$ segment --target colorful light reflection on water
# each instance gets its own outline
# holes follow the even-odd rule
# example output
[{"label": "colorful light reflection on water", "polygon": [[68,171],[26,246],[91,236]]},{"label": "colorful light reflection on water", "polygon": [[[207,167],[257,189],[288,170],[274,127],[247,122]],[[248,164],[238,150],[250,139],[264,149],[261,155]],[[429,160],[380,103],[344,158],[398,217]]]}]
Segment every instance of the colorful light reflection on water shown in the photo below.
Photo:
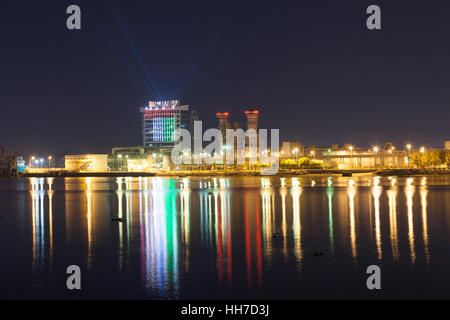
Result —
[{"label": "colorful light reflection on water", "polygon": [[[0,267],[2,284],[0,294],[6,298],[128,298],[170,299],[183,298],[358,298],[365,297],[392,298],[448,298],[446,270],[450,265],[448,257],[450,220],[450,179],[446,177],[389,178],[361,176],[349,178],[340,177],[292,178],[265,177],[231,178],[126,178],[4,179],[0,185],[0,211],[5,215],[0,224],[0,253],[6,258]],[[375,296],[365,288],[365,268],[372,263],[380,265],[383,272],[383,294]],[[65,268],[73,263],[79,265],[83,271],[83,290],[78,295],[65,289]],[[122,222],[111,220],[122,217]]]}]

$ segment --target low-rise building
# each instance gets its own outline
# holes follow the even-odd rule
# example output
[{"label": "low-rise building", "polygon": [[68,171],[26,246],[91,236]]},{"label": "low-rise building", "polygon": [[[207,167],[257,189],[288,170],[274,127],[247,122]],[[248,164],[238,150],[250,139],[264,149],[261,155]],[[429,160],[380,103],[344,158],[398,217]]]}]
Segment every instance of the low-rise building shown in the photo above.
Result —
[{"label": "low-rise building", "polygon": [[167,146],[146,147],[140,146],[135,147],[114,147],[108,159],[108,166],[113,171],[129,171],[138,172],[151,171],[162,167],[163,155],[170,155],[173,147]]},{"label": "low-rise building", "polygon": [[347,144],[341,147],[337,145],[333,145],[328,148],[308,148],[308,156],[317,160],[323,160],[324,163],[329,165],[338,169],[354,169],[363,168],[386,167],[397,168],[406,167],[408,163],[408,158],[406,150],[396,150],[391,143],[386,143],[383,149],[376,147],[367,150]]},{"label": "low-rise building", "polygon": [[283,159],[292,159],[302,157],[304,156],[304,146],[299,142],[294,142],[284,141],[280,149],[280,158]]},{"label": "low-rise building", "polygon": [[18,157],[12,156],[5,156],[7,157],[0,156],[0,176],[3,175],[13,175],[17,174],[18,170]]},{"label": "low-rise building", "polygon": [[148,159],[127,159],[126,163],[127,167],[127,171],[132,172],[144,172],[149,171],[152,169],[151,164],[152,164],[151,157],[150,155]]},{"label": "low-rise building", "polygon": [[87,154],[83,155],[65,155],[65,169],[69,171],[78,172],[104,172],[108,171],[108,154]]}]

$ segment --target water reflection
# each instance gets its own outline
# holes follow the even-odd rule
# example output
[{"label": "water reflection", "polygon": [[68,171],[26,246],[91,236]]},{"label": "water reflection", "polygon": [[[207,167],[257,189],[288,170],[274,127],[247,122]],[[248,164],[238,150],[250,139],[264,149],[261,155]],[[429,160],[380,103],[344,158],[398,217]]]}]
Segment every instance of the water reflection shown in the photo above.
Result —
[{"label": "water reflection", "polygon": [[127,250],[127,256],[129,252],[129,248],[130,248],[128,244],[133,240],[133,232],[132,234],[131,229],[133,222],[133,188],[132,179],[131,177],[127,177],[125,181],[126,188],[125,192],[126,218],[126,228]]},{"label": "water reflection", "polygon": [[144,214],[140,216],[139,220],[141,224],[140,232],[141,250],[141,261],[143,285],[150,294],[156,294],[165,297],[167,294],[167,290],[174,291],[174,295],[178,290],[178,266],[179,262],[178,237],[178,228],[176,204],[176,193],[174,190],[174,183],[171,181],[165,181],[159,178],[151,181],[151,189],[143,194],[144,200]]},{"label": "water reflection", "polygon": [[274,232],[273,233],[274,215],[274,195],[269,179],[263,178],[262,177],[261,198],[262,217],[263,223],[263,233],[264,237],[269,240],[264,242],[265,248],[265,255],[267,259],[267,262],[270,266],[272,255],[272,241],[270,241]]},{"label": "water reflection", "polygon": [[92,255],[93,239],[92,212],[92,178],[87,177],[89,178],[85,178],[86,188],[86,196],[87,202],[86,207],[87,215],[86,213],[87,223],[88,247],[88,255],[87,260],[88,270],[91,270],[92,264]]},{"label": "water reflection", "polygon": [[[398,263],[399,259],[399,253],[398,236],[397,213],[397,196],[398,192],[396,186],[387,191],[388,195],[389,203],[389,217],[390,233],[390,237],[392,250],[392,254],[394,261]],[[392,185],[395,186],[395,184]]]},{"label": "water reflection", "polygon": [[253,283],[255,276],[259,291],[262,289],[263,275],[263,240],[262,236],[263,230],[263,226],[261,222],[261,217],[259,199],[253,194],[246,192],[243,199],[244,205],[244,222],[245,244],[245,255],[246,273],[247,283],[249,288],[253,288]]},{"label": "water reflection", "polygon": [[[180,193],[181,203],[181,218],[182,232],[186,249],[185,254],[184,266],[186,273],[189,269],[189,262],[190,246],[189,248],[190,240],[190,195],[190,191],[188,179],[184,178],[182,185],[182,189]],[[176,241],[176,239],[173,240]]]},{"label": "water reflection", "polygon": [[292,178],[292,184],[291,191],[292,199],[293,225],[292,227],[294,235],[294,246],[293,250],[298,262],[298,269],[301,273],[302,264],[301,264],[303,256],[302,255],[301,229],[300,203],[300,198],[302,193],[302,189],[299,185],[297,178]]},{"label": "water reflection", "polygon": [[407,180],[407,184],[405,188],[405,192],[407,200],[407,206],[408,228],[408,239],[409,243],[410,253],[411,264],[414,265],[416,260],[415,245],[414,233],[413,212],[413,197],[415,192],[415,188],[413,184],[414,179],[412,178],[408,178]]},{"label": "water reflection", "polygon": [[[117,206],[118,210],[117,214],[117,218],[122,219],[123,219],[123,181],[121,177],[119,177],[116,181],[117,185],[117,189],[116,193],[117,197]],[[118,226],[118,233],[119,245],[118,254],[119,260],[118,258],[120,272],[123,272],[123,264],[124,258],[123,253],[124,255],[123,249],[124,245],[123,232],[123,223],[119,223]]]},{"label": "water reflection", "polygon": [[53,269],[54,250],[53,243],[54,234],[53,236],[53,200],[54,190],[53,192],[52,187],[54,180],[54,178],[48,178],[47,181],[48,187],[47,196],[48,194],[49,220],[49,268],[51,273]]},{"label": "water reflection", "polygon": [[32,232],[33,246],[32,244],[33,252],[33,273],[34,277],[33,282],[33,286],[42,286],[42,281],[38,277],[40,272],[44,271],[45,261],[44,262],[45,254],[45,223],[44,200],[45,191],[44,188],[44,178],[30,178],[32,201]]},{"label": "water reflection", "polygon": [[[72,261],[86,263],[87,272],[95,273],[106,269],[123,284],[137,281],[147,297],[172,298],[180,297],[186,292],[199,292],[202,288],[187,288],[194,285],[193,279],[203,279],[218,296],[238,289],[264,294],[268,279],[284,276],[289,270],[299,277],[308,269],[309,255],[324,243],[324,255],[331,255],[330,263],[338,264],[343,254],[357,266],[367,259],[381,263],[392,259],[397,269],[402,267],[401,258],[413,267],[421,264],[430,267],[434,228],[430,205],[440,201],[427,178],[394,178],[374,177],[369,179],[333,177],[313,180],[299,177],[285,178],[193,178],[171,179],[156,177],[128,178],[106,178],[60,179],[29,179],[30,214],[31,250],[34,286],[45,286],[46,269],[55,270],[58,252],[64,252]],[[60,246],[67,250],[54,250]],[[118,222],[111,218],[122,218]],[[415,230],[414,221],[419,224]]]},{"label": "water reflection", "polygon": [[231,230],[232,232],[231,223],[231,202],[230,193],[227,189],[228,183],[228,179],[222,178],[220,180],[219,198],[220,196],[220,206],[222,233],[222,243],[224,243],[225,259],[226,263],[226,267],[228,279],[228,286],[231,287],[232,283],[232,261],[233,263],[232,254],[232,245]]},{"label": "water reflection", "polygon": [[428,192],[426,187],[426,178],[424,178],[425,180],[422,180],[422,185],[420,189],[421,207],[422,212],[421,213],[422,219],[423,237],[424,247],[426,262],[427,266],[429,266],[430,260],[430,256],[428,238],[428,231],[427,210],[427,200]]},{"label": "water reflection", "polygon": [[352,256],[355,264],[357,261],[357,246],[356,241],[355,220],[355,208],[354,201],[356,193],[356,191],[355,184],[353,180],[350,180],[348,188],[349,210],[349,215],[350,219],[349,223],[350,225],[350,236],[351,248]]},{"label": "water reflection", "polygon": [[382,260],[382,250],[380,222],[380,197],[382,193],[382,189],[380,185],[380,181],[379,177],[375,177],[374,181],[373,194],[374,201],[375,219],[375,226],[376,244],[378,260]]},{"label": "water reflection", "polygon": [[328,216],[329,224],[328,226],[329,230],[330,248],[332,256],[334,256],[334,240],[333,219],[333,200],[334,188],[330,185],[332,184],[328,183],[327,193],[328,201]]},{"label": "water reflection", "polygon": [[286,262],[288,257],[287,236],[287,222],[286,203],[287,189],[285,186],[284,180],[282,180],[282,186],[280,189],[280,193],[282,205],[282,225],[283,245],[283,253],[285,261]]}]

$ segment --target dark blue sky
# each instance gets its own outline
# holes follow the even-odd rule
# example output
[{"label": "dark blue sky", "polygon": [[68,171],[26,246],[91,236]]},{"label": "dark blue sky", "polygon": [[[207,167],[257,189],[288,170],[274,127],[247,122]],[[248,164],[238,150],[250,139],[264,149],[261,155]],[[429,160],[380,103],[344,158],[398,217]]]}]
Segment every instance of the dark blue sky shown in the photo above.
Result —
[{"label": "dark blue sky", "polygon": [[[450,1],[363,1],[359,0],[325,1],[140,1],[134,0],[96,1],[41,0],[37,1],[2,0],[0,6],[0,120],[0,145],[23,154],[54,154],[86,152],[107,152],[114,146],[141,145],[141,127],[139,107],[155,98],[151,83],[135,55],[119,22],[120,18],[163,98],[177,98],[196,107],[206,127],[216,126],[215,112],[229,111],[233,121],[242,121],[245,108],[258,108],[261,113],[261,125],[267,128],[280,128],[282,138],[323,146],[347,142],[363,146],[391,141],[399,146],[408,140],[415,144],[440,146],[449,139],[450,99]],[[82,31],[66,30],[66,7],[71,4],[79,4],[82,10]],[[382,12],[382,31],[369,31],[366,27],[366,7],[371,4],[380,5]]]}]

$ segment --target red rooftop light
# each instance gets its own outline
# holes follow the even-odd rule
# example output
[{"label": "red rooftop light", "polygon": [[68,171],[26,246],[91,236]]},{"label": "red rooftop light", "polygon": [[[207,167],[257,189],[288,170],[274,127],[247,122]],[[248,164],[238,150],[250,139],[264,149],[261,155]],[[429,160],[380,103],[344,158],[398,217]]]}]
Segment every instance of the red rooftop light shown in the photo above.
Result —
[{"label": "red rooftop light", "polygon": [[259,111],[257,110],[249,110],[245,111],[245,114],[259,114]]}]

